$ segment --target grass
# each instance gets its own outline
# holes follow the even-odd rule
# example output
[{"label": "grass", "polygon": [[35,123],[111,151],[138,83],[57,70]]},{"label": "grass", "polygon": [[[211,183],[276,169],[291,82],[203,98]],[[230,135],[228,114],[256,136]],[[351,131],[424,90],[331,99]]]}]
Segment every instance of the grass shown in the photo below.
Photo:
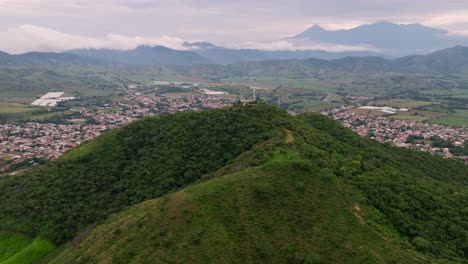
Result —
[{"label": "grass", "polygon": [[73,111],[67,111],[53,112],[42,114],[36,114],[38,115],[32,114],[33,109],[34,110],[42,109],[44,108],[24,108],[27,109],[31,109],[30,111],[9,113],[1,113],[0,111],[0,115],[2,115],[7,118],[7,120],[11,121],[26,120],[37,121],[41,121],[49,119],[55,116],[57,116],[69,114],[73,113]]},{"label": "grass", "polygon": [[380,105],[387,106],[395,108],[404,108],[411,109],[419,107],[427,106],[433,104],[433,102],[422,101],[418,101],[405,99],[392,99],[388,100],[382,100],[371,102],[372,105]]},{"label": "grass", "polygon": [[116,94],[116,86],[112,83],[101,78],[102,77],[79,75],[74,75],[65,71],[59,72],[63,69],[50,70],[39,68],[32,69],[12,68],[2,68],[0,71],[0,97],[2,101],[17,102],[31,102],[36,98],[48,92],[57,91],[62,91],[69,95],[81,97],[90,96],[111,96]]},{"label": "grass", "polygon": [[273,87],[278,87],[278,86],[299,88],[323,92],[328,92],[336,90],[338,86],[337,84],[321,80],[315,79],[299,79],[289,78],[270,76],[256,76],[254,77],[233,77],[224,79],[223,81],[228,82],[234,82],[243,84],[256,85],[265,85]]},{"label": "grass", "polygon": [[398,112],[397,114],[391,115],[388,114],[379,110],[361,109],[357,108],[353,108],[348,111],[348,113],[352,113],[360,115],[366,115],[372,117],[376,117],[387,116],[390,118],[401,120],[410,120],[414,121],[421,122],[443,117],[447,114],[439,112],[422,110],[416,109],[405,112]]},{"label": "grass", "polygon": [[32,112],[32,111],[40,109],[41,108],[35,107],[31,107],[33,106],[18,103],[6,102],[1,102],[0,100],[0,114],[15,114]]},{"label": "grass", "polygon": [[32,239],[28,238],[28,237],[16,234],[8,233],[4,232],[0,232],[0,263],[8,259],[14,255],[18,252],[23,248],[27,247],[32,241]]},{"label": "grass", "polygon": [[328,102],[326,102],[318,100],[303,100],[305,101],[301,101],[293,103],[289,108],[290,110],[304,112],[317,111],[321,111],[327,109],[331,109],[341,105],[340,103]]},{"label": "grass", "polygon": [[430,121],[431,123],[445,125],[457,127],[464,127],[468,126],[468,110],[459,109],[455,109],[455,113],[451,113],[443,117],[431,120]]},{"label": "grass", "polygon": [[[421,256],[401,249],[399,244],[391,238],[375,231],[366,223],[365,215],[354,209],[361,200],[335,176],[330,176],[300,159],[299,153],[277,149],[274,156],[262,166],[250,168],[188,188],[156,200],[147,201],[111,219],[99,227],[80,245],[74,249],[70,249],[52,263],[86,263],[92,260],[101,263],[144,263],[148,262],[175,263],[283,263],[303,258],[320,259],[321,263],[384,263],[391,260],[397,263],[419,263],[424,260]],[[292,135],[288,131],[286,140],[290,140]]]},{"label": "grass", "polygon": [[32,263],[40,259],[46,255],[54,249],[55,249],[55,245],[48,241],[39,238],[33,239],[23,235],[19,234],[10,233],[4,232],[0,232],[0,264],[25,264]]},{"label": "grass", "polygon": [[379,110],[361,109],[357,108],[353,108],[349,110],[348,113],[353,113],[357,115],[366,115],[372,117],[374,117],[383,116],[385,113]]},{"label": "grass", "polygon": [[468,89],[464,88],[452,88],[454,89],[449,89],[443,90],[445,89],[431,90],[427,90],[419,91],[422,93],[431,96],[449,96],[457,98],[461,98],[465,99],[468,98]]},{"label": "grass", "polygon": [[420,122],[429,120],[443,117],[446,114],[442,113],[433,111],[415,110],[410,110],[412,111],[404,112],[400,112],[396,115],[390,116],[396,119],[407,120],[419,121]]},{"label": "grass", "polygon": [[155,75],[147,74],[149,75],[124,75],[123,78],[127,79],[133,82],[141,83],[148,82],[155,79]]}]

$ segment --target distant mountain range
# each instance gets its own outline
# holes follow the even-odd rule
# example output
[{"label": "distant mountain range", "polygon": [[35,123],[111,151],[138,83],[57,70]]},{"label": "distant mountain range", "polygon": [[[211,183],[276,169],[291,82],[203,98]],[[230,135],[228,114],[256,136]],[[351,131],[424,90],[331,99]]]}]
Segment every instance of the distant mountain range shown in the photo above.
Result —
[{"label": "distant mountain range", "polygon": [[66,53],[40,52],[30,52],[22,54],[17,55],[13,55],[0,51],[0,65],[7,66],[29,66],[48,65],[61,64],[59,65],[68,64],[76,64],[83,65],[97,64],[102,63],[92,58]]},{"label": "distant mountain range", "polygon": [[282,60],[285,59],[304,59],[313,57],[323,59],[336,59],[348,56],[377,56],[381,54],[366,51],[362,52],[332,52],[309,50],[311,51],[269,51],[253,49],[230,49],[217,46],[207,42],[203,42],[191,43],[187,42],[183,45],[191,50],[184,51],[175,50],[160,46],[151,47],[145,46],[141,46],[131,50],[86,49],[66,51],[67,54],[73,54],[88,57],[106,63],[117,64],[125,64],[139,66],[156,66],[168,64],[179,65],[212,64],[229,64],[246,61]]},{"label": "distant mountain range", "polygon": [[341,59],[331,60],[324,60],[313,58],[301,60],[296,59],[286,60],[279,60],[238,63],[224,66],[218,65],[202,65],[186,68],[180,67],[176,69],[189,75],[200,76],[206,78],[224,78],[228,76],[257,76],[261,75],[272,76],[284,76],[302,78],[314,78],[324,73],[338,72],[356,74],[373,74],[393,72],[393,73],[410,74],[451,75],[466,75],[468,72],[468,47],[457,46],[457,47],[447,49],[435,52],[428,55],[414,55],[391,60],[375,56],[363,57],[346,57]]},{"label": "distant mountain range", "polygon": [[[140,47],[136,49],[127,51],[105,50],[75,50],[64,53],[49,53],[33,52],[17,55],[0,52],[0,65],[28,67],[46,66],[57,67],[78,65],[82,66],[91,65],[107,66],[111,65],[138,66],[142,67],[168,65],[184,66],[183,71],[208,72],[214,76],[232,71],[239,73],[249,74],[253,72],[267,74],[276,74],[280,72],[292,72],[298,76],[306,76],[322,71],[339,71],[353,73],[379,73],[386,72],[453,75],[459,75],[468,73],[468,47],[459,46],[434,52],[427,55],[415,55],[407,56],[396,59],[387,59],[376,56],[350,56],[340,57],[336,54],[324,52],[304,51],[291,52],[283,51],[270,52],[255,50],[233,50],[216,47],[211,47],[209,43],[185,45],[201,45],[205,48],[188,51],[173,50],[163,47]],[[231,61],[229,65],[218,65],[220,60]],[[327,56],[333,59],[319,59]],[[313,56],[319,53],[323,56]]]},{"label": "distant mountain range", "polygon": [[315,25],[303,32],[286,40],[290,40],[288,41],[305,43],[309,42],[314,43],[318,42],[323,43],[354,46],[359,45],[389,56],[403,56],[413,54],[424,54],[449,47],[459,45],[468,45],[468,37],[451,35],[447,30],[438,29],[417,24],[398,24],[387,22],[379,22],[374,24],[364,25],[352,29],[331,31],[324,29],[318,25]]},{"label": "distant mountain range", "polygon": [[318,50],[304,50],[290,51],[280,50],[274,51],[254,49],[230,49],[217,46],[207,42],[199,42],[193,43],[185,42],[184,46],[191,49],[191,51],[196,53],[203,57],[208,59],[214,63],[219,64],[229,64],[246,61],[282,60],[287,59],[297,59],[316,58],[329,60],[343,58],[349,56],[382,56],[382,54],[370,51],[333,52],[330,52]]}]

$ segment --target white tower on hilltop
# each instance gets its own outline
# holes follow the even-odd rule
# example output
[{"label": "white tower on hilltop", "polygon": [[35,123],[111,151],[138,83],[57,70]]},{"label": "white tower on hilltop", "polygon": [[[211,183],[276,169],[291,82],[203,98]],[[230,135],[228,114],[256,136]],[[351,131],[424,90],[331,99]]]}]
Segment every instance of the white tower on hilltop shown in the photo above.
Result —
[{"label": "white tower on hilltop", "polygon": [[256,87],[253,87],[253,101],[256,101]]}]

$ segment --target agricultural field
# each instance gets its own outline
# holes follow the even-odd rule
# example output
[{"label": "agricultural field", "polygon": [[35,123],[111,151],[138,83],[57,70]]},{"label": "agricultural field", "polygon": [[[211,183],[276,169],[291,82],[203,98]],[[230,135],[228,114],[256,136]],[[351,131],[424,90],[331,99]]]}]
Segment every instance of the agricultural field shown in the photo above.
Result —
[{"label": "agricultural field", "polygon": [[454,113],[452,113],[448,114],[443,117],[431,120],[430,122],[432,123],[451,126],[458,127],[468,127],[468,110],[464,109],[456,109]]},{"label": "agricultural field", "polygon": [[352,114],[353,113],[357,115],[366,115],[370,117],[378,117],[386,115],[387,114],[379,110],[363,109],[356,108],[352,108],[348,110],[348,113]]},{"label": "agricultural field", "polygon": [[38,107],[36,107],[25,104],[18,103],[4,102],[0,101],[0,114],[16,114],[29,113],[35,110],[41,109]]},{"label": "agricultural field", "polygon": [[402,108],[411,109],[430,105],[434,104],[433,102],[423,101],[419,101],[404,99],[391,99],[389,100],[379,100],[370,102],[370,105],[382,106],[386,106],[394,108]]},{"label": "agricultural field", "polygon": [[6,69],[4,68],[0,70],[0,101],[13,102],[31,102],[36,98],[48,92],[55,91],[61,91],[65,92],[67,96],[82,97],[105,96],[115,96],[118,88],[115,84],[107,80],[100,75],[71,75],[57,71],[41,69]]},{"label": "agricultural field", "polygon": [[332,102],[328,102],[317,100],[303,100],[305,101],[300,101],[292,104],[287,108],[292,111],[303,112],[308,112],[313,111],[318,112],[323,110],[330,109],[337,107],[341,105],[341,103]]},{"label": "agricultural field", "polygon": [[21,120],[40,121],[48,120],[52,118],[57,118],[61,116],[73,114],[73,111],[54,111],[48,112],[47,109],[48,108],[31,106],[27,104],[4,102],[0,101],[0,121],[17,121]]},{"label": "agricultural field", "polygon": [[312,90],[320,92],[327,92],[334,91],[338,88],[338,84],[333,83],[317,79],[297,79],[287,78],[268,76],[257,76],[253,77],[234,77],[223,79],[223,82],[228,82],[244,84],[253,86],[260,85],[267,85],[273,87],[291,87]]},{"label": "agricultural field", "polygon": [[391,116],[395,119],[408,120],[416,121],[420,122],[427,121],[443,117],[447,114],[431,111],[427,111],[415,109],[407,112],[401,112],[396,115]]},{"label": "agricultural field", "polygon": [[456,98],[468,99],[468,88],[455,88],[451,89],[439,89],[423,90],[419,92],[421,93],[430,96],[440,97],[441,96],[448,96]]},{"label": "agricultural field", "polygon": [[354,85],[347,85],[339,89],[340,91],[353,96],[362,96],[377,97],[384,96],[389,94],[388,89],[387,87],[380,85],[358,85],[352,84]]}]

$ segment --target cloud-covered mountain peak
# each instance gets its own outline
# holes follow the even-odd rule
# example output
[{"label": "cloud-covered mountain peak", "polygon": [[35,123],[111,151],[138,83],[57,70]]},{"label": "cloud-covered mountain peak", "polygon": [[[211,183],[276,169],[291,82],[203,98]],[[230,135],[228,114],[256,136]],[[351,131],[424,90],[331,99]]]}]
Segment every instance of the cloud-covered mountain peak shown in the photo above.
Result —
[{"label": "cloud-covered mountain peak", "polygon": [[386,54],[396,56],[411,54],[416,54],[427,53],[444,48],[457,45],[468,45],[468,37],[450,35],[447,30],[429,27],[419,24],[400,24],[383,21],[370,24],[362,25],[351,29],[341,30],[327,30],[315,25],[292,38],[297,40],[335,44],[336,45],[365,45],[376,49]]}]

